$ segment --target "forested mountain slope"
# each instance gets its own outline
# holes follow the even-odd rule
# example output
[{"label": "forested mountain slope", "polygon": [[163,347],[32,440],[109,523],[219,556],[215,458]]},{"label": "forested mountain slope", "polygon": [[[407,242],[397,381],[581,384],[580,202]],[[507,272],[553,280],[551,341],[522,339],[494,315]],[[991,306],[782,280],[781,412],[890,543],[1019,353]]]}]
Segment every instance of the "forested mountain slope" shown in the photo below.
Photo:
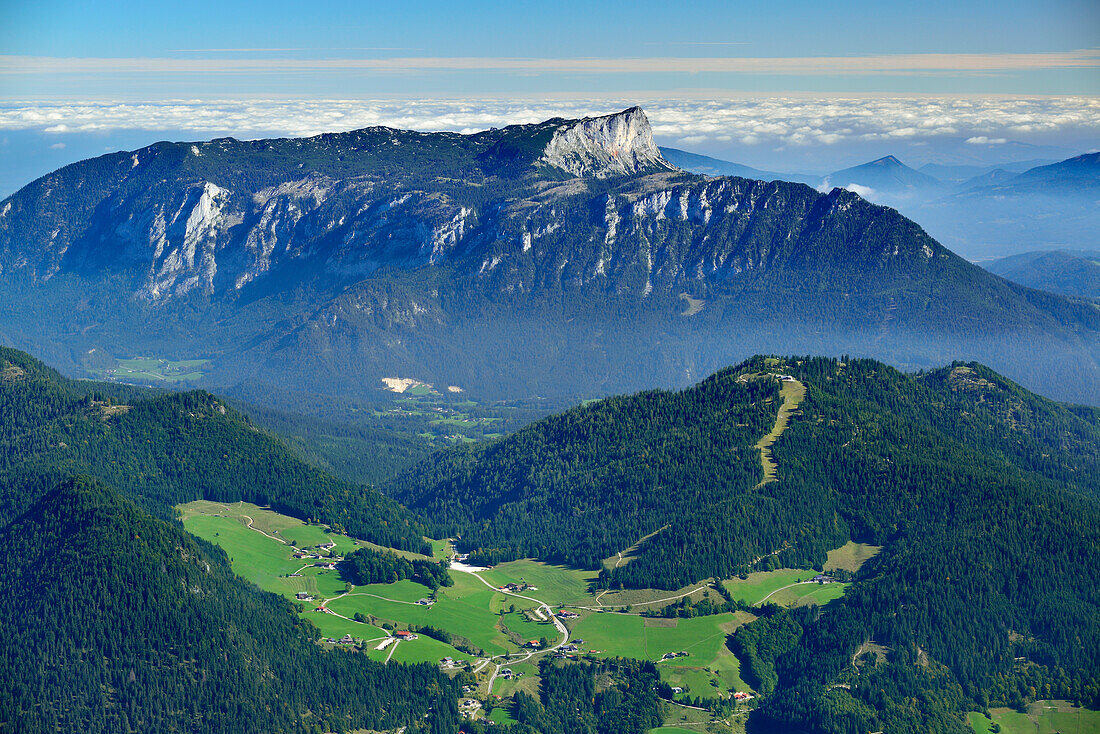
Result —
[{"label": "forested mountain slope", "polygon": [[663,160],[642,110],[583,120],[556,120],[465,135],[372,128],[305,139],[165,143],[73,164],[29,185],[0,204],[0,279],[10,306],[0,316],[0,340],[32,350],[73,373],[144,353],[172,359],[208,359],[203,384],[225,387],[256,381],[279,388],[362,398],[376,394],[382,377],[411,376],[437,384],[461,386],[486,398],[586,397],[661,385],[678,387],[758,351],[859,352],[907,366],[927,366],[961,358],[981,360],[1050,395],[1100,404],[1100,314],[1094,305],[1034,291],[1003,281],[953,255],[903,216],[839,189],[823,194],[801,184],[690,175]]},{"label": "forested mountain slope", "polygon": [[241,500],[266,504],[303,519],[314,518],[385,545],[423,551],[426,545],[407,511],[371,488],[349,484],[306,465],[284,446],[214,396],[204,392],[151,395],[144,391],[68,380],[23,352],[0,347],[0,478],[5,490],[0,496],[0,521],[10,519],[61,478],[79,473],[94,476],[140,500],[150,511],[169,518],[172,505],[199,499],[231,502]]},{"label": "forested mountain slope", "polygon": [[[492,560],[536,552],[568,562],[593,564],[655,531],[629,563],[600,574],[605,585],[677,587],[709,576],[726,576],[773,564],[822,566],[826,551],[853,539],[883,546],[882,552],[862,568],[848,594],[823,612],[776,624],[783,631],[759,650],[777,673],[775,691],[755,717],[778,731],[963,731],[958,710],[1038,697],[1066,697],[1098,702],[1100,687],[1100,429],[1095,420],[1028,392],[979,364],[959,364],[924,374],[906,375],[873,360],[755,359],[678,393],[656,392],[606,400],[541,421],[499,442],[437,455],[396,483],[397,495],[462,537],[461,545]],[[777,474],[766,482],[756,447],[778,413],[778,374],[789,374],[806,387],[789,424],[771,448]],[[881,665],[857,661],[859,649],[870,640],[890,651]]]},{"label": "forested mountain slope", "polygon": [[0,528],[0,553],[5,570],[5,603],[0,606],[0,676],[0,729],[13,732],[64,732],[201,731],[205,732],[340,731],[354,729],[457,732],[457,687],[433,666],[386,666],[350,652],[321,650],[287,601],[263,592],[233,576],[223,552],[190,536],[177,526],[151,516],[116,491],[90,478],[65,479]]}]

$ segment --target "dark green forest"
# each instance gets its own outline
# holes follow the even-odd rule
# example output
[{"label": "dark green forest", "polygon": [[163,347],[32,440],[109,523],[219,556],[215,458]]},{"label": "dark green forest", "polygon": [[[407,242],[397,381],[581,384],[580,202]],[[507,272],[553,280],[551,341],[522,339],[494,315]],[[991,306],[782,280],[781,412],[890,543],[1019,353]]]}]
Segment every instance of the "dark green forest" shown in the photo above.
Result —
[{"label": "dark green forest", "polygon": [[313,643],[317,630],[299,619],[290,603],[243,583],[233,575],[223,552],[190,536],[177,526],[152,516],[114,490],[93,479],[79,478],[61,482],[0,530],[0,548],[7,576],[0,620],[5,633],[0,639],[0,730],[15,732],[121,732],[144,731],[260,732],[283,731],[320,732],[407,727],[409,732],[455,732],[458,720],[455,685],[433,665],[386,666],[345,651],[326,652]]},{"label": "dark green forest", "polygon": [[445,566],[441,563],[423,559],[408,559],[389,551],[379,551],[368,548],[360,548],[347,556],[339,565],[341,573],[357,585],[394,583],[401,580],[411,579],[428,587],[433,591],[441,586],[453,586],[453,581]]}]

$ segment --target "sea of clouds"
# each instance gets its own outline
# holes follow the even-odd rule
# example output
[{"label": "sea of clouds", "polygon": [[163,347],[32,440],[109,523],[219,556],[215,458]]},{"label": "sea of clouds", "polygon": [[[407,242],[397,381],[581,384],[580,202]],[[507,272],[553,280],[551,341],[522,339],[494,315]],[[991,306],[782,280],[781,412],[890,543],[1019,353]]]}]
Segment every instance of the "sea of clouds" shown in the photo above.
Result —
[{"label": "sea of clouds", "polygon": [[[1052,135],[1068,130],[1100,132],[1100,99],[1087,97],[788,97],[697,100],[649,100],[642,103],[659,138],[687,145],[709,141],[788,146],[831,145],[848,140],[906,139],[961,136],[977,144],[995,144],[1039,134]],[[412,129],[469,132],[510,124],[538,122],[554,116],[573,117],[604,114],[634,104],[635,100],[525,100],[479,99],[418,101],[408,100],[263,100],[212,101],[35,103],[0,103],[0,130],[38,129],[51,134],[125,129],[203,133],[233,130],[242,137],[277,132],[295,137],[380,125]]]},{"label": "sea of clouds", "polygon": [[272,99],[135,101],[0,101],[0,159],[0,196],[63,164],[110,150],[137,148],[161,139],[194,140],[228,135],[244,139],[277,136],[306,136],[378,125],[427,131],[472,132],[510,124],[539,122],[554,117],[572,118],[608,114],[640,103],[649,117],[658,143],[772,170],[822,174],[889,154],[901,156],[906,163],[986,164],[1037,159],[1055,160],[1100,148],[1100,98],[1081,96],[1048,97],[827,95],[719,96],[712,98],[672,98],[643,93],[636,96],[452,99]]}]

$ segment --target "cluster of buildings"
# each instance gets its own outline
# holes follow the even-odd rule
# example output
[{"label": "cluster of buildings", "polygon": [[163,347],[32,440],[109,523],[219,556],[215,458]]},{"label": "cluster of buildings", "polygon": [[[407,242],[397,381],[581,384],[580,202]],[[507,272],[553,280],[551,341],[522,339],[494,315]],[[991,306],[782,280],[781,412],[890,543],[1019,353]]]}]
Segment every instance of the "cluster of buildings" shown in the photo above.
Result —
[{"label": "cluster of buildings", "polygon": [[537,591],[538,587],[531,586],[525,582],[519,584],[513,583],[504,584],[506,585],[499,587],[499,590],[512,593],[516,593],[522,591]]},{"label": "cluster of buildings", "polygon": [[556,616],[562,619],[577,619],[580,615],[574,612],[565,610],[564,609],[556,612]]},{"label": "cluster of buildings", "polygon": [[680,657],[686,657],[689,653],[685,651],[680,651],[678,652],[669,652],[664,654],[661,659],[664,660],[669,660],[674,659]]},{"label": "cluster of buildings", "polygon": [[338,640],[334,638],[327,638],[327,642],[331,644],[352,645],[356,643],[356,641],[350,634],[346,634],[346,635]]}]

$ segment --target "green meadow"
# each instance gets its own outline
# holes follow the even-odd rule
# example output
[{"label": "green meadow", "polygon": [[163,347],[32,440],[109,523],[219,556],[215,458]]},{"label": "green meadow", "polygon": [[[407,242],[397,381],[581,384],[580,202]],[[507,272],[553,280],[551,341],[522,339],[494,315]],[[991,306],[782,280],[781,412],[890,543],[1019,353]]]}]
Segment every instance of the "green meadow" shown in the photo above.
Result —
[{"label": "green meadow", "polygon": [[989,734],[994,731],[994,726],[999,727],[1000,734],[1100,734],[1100,711],[1085,708],[1075,707],[1068,701],[1054,700],[1043,700],[1032,703],[1025,713],[1009,709],[991,709],[992,720],[977,712],[968,713],[967,720],[975,734]]},{"label": "green meadow", "polygon": [[[739,661],[725,645],[728,634],[755,619],[747,611],[689,618],[645,618],[638,614],[585,609],[601,605],[655,607],[687,594],[697,601],[713,591],[702,582],[678,591],[640,590],[591,594],[595,573],[527,559],[503,563],[475,574],[452,571],[453,586],[438,588],[431,606],[416,603],[432,596],[428,588],[409,580],[351,587],[338,571],[317,567],[315,559],[294,559],[292,541],[300,548],[314,548],[322,543],[335,542],[334,554],[343,554],[369,544],[253,505],[194,502],[178,507],[185,529],[224,548],[235,572],[264,589],[283,595],[298,605],[303,618],[317,627],[324,639],[347,636],[368,641],[362,649],[372,659],[409,663],[436,662],[444,657],[474,662],[472,656],[425,635],[379,651],[376,646],[389,634],[382,628],[437,627],[493,656],[520,654],[523,642],[544,637],[555,643],[561,638],[551,621],[539,621],[532,610],[544,602],[554,609],[571,608],[582,616],[568,622],[571,641],[582,640],[581,653],[594,651],[600,657],[627,657],[655,662],[665,682],[684,689],[690,697],[726,698],[734,691],[751,691],[741,678]],[[843,594],[847,584],[806,584],[817,572],[803,569],[780,569],[722,582],[734,597],[755,606],[766,599],[780,605],[825,604]],[[493,693],[507,697],[520,690],[538,693],[538,657],[522,662],[496,661],[526,675],[512,680],[496,679]],[[853,569],[874,555],[878,548],[849,544],[829,554],[830,567]],[[434,557],[446,558],[452,549],[448,540],[431,540]],[[511,583],[532,587],[518,593],[537,602],[500,592],[499,587]],[[702,723],[674,718],[658,732],[684,731],[683,723]],[[507,721],[505,708],[492,711],[496,720]],[[1053,711],[1047,718],[1052,721],[1071,715]],[[294,597],[303,591],[315,599],[301,602]],[[480,674],[483,682],[492,668],[487,666]],[[666,653],[686,654],[663,660]],[[331,613],[320,611],[322,602]]]},{"label": "green meadow", "polygon": [[749,574],[746,579],[733,579],[722,582],[733,597],[750,605],[754,606],[758,605],[771,594],[786,586],[811,579],[819,573],[813,570],[795,569],[781,569],[767,572],[756,572]]}]

